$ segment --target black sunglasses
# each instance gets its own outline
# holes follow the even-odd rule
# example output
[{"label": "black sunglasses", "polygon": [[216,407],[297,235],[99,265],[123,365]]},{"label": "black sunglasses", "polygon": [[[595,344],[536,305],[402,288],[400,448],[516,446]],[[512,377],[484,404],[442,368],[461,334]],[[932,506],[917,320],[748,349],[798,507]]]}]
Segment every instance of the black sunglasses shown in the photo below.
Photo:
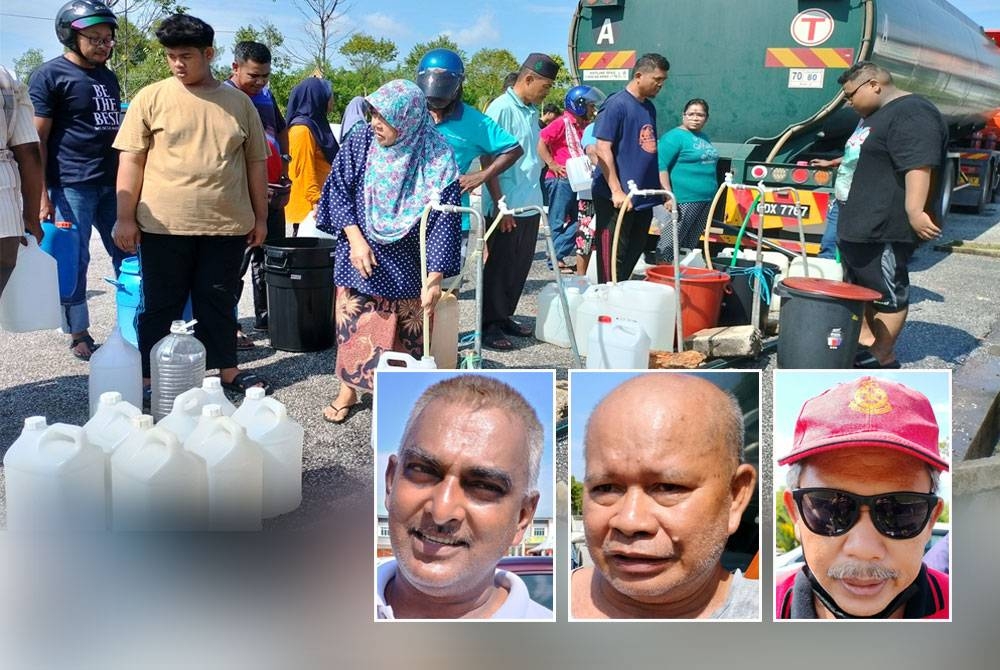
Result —
[{"label": "black sunglasses", "polygon": [[836,489],[826,488],[804,488],[792,490],[792,494],[800,514],[805,524],[813,533],[831,537],[845,534],[859,521],[862,505],[868,506],[873,525],[883,535],[892,539],[909,539],[917,536],[923,531],[939,498],[935,495],[910,492],[892,492],[869,496],[863,496]]}]

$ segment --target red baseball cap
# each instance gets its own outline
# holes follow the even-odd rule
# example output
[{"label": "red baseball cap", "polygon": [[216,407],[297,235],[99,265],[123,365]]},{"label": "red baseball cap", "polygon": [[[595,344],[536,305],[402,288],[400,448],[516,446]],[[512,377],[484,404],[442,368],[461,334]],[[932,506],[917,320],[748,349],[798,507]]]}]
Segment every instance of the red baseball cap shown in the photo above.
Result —
[{"label": "red baseball cap", "polygon": [[853,447],[880,447],[897,451],[917,458],[938,470],[949,471],[949,464],[939,453],[938,444],[939,428],[929,400],[925,396],[902,384],[882,379],[866,376],[851,382],[840,384],[805,402],[796,423],[792,451],[778,461],[779,465],[789,465],[812,455]]}]

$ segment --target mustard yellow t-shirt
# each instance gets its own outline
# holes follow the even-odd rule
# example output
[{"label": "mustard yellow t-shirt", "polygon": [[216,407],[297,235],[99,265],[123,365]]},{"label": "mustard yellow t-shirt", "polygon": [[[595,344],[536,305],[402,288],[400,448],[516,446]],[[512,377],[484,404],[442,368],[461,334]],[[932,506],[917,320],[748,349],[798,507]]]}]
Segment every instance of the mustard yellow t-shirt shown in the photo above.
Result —
[{"label": "mustard yellow t-shirt", "polygon": [[241,91],[221,84],[212,90],[191,90],[172,77],[142,88],[130,104],[113,146],[121,151],[146,154],[143,180],[136,216],[140,231],[158,234],[195,235],[244,235],[253,228],[255,220],[249,193],[247,164],[265,160],[269,151],[259,116],[249,97]]},{"label": "mustard yellow t-shirt", "polygon": [[292,184],[288,203],[285,208],[286,222],[291,223],[301,223],[319,201],[324,183],[331,170],[331,166],[325,157],[309,128],[304,125],[294,125],[289,127],[289,151],[291,158],[288,171]]}]

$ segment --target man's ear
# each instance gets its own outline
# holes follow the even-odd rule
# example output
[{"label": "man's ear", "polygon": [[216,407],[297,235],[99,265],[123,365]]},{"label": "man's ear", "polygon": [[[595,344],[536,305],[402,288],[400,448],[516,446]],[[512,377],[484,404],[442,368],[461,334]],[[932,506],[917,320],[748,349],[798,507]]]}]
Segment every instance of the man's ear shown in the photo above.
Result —
[{"label": "man's ear", "polygon": [[394,454],[389,456],[388,463],[385,474],[385,503],[387,509],[388,507],[388,503],[391,493],[395,475],[396,468],[398,463],[397,456]]},{"label": "man's ear", "polygon": [[745,463],[738,466],[731,480],[731,502],[729,524],[729,535],[735,533],[739,526],[743,514],[750,502],[756,487],[756,469],[751,465]]},{"label": "man's ear", "polygon": [[539,500],[540,495],[538,491],[533,491],[524,497],[519,512],[516,533],[510,544],[513,546],[519,544],[522,540],[525,532],[531,523],[533,519]]}]

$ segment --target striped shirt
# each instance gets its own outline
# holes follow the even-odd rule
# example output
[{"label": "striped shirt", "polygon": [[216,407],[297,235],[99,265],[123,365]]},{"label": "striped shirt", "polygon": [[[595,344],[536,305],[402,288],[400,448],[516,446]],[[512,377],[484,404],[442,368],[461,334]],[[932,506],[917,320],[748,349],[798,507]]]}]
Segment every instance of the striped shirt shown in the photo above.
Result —
[{"label": "striped shirt", "polygon": [[0,100],[2,100],[2,112],[0,112],[0,137],[3,141],[0,151],[0,237],[20,236],[24,233],[23,210],[18,167],[10,147],[36,142],[39,140],[33,121],[34,112],[25,86],[19,82],[4,68],[0,65]]}]

